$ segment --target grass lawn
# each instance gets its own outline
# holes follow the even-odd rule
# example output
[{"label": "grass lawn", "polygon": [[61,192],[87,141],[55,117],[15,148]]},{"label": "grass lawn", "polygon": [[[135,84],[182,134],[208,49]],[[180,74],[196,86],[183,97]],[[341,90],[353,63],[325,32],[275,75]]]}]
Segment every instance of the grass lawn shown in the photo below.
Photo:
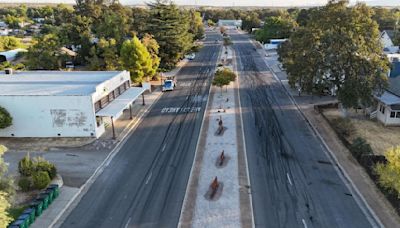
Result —
[{"label": "grass lawn", "polygon": [[[357,113],[353,111],[349,111],[349,117],[351,121],[354,128],[354,132],[348,137],[347,137],[350,142],[357,137],[361,137],[365,139],[370,145],[376,155],[384,155],[387,150],[392,147],[400,146],[400,127],[386,127],[376,120],[370,120],[364,117],[361,111]],[[326,109],[322,111],[327,118],[331,120],[336,118],[341,117],[340,112],[336,109]]]}]

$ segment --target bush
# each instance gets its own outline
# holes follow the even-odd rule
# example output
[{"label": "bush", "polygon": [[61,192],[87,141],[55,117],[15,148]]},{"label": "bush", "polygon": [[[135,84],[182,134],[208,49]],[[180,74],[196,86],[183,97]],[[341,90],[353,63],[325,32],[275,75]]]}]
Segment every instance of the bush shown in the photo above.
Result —
[{"label": "bush", "polygon": [[27,191],[31,190],[32,186],[32,182],[30,178],[26,177],[21,177],[18,182],[18,185],[23,192],[27,192]]},{"label": "bush", "polygon": [[374,167],[375,172],[378,176],[379,184],[390,193],[392,193],[396,195],[399,200],[400,198],[400,165],[399,167],[400,161],[400,147],[396,147],[398,148],[393,148],[387,151],[385,155],[387,161],[385,165],[385,163],[379,163]]},{"label": "bush", "polygon": [[350,119],[346,118],[340,118],[340,117],[332,120],[333,125],[338,134],[342,135],[347,137],[352,135],[354,132],[354,127]]},{"label": "bush", "polygon": [[350,147],[350,150],[358,159],[365,155],[369,155],[373,154],[372,148],[371,147],[366,141],[366,140],[360,137],[357,137],[353,142]]},{"label": "bush", "polygon": [[43,171],[47,172],[50,178],[52,179],[56,176],[57,172],[55,165],[46,160],[42,157],[36,157],[34,161],[34,168],[36,172]]},{"label": "bush", "polygon": [[51,180],[49,176],[48,172],[42,171],[38,171],[33,174],[33,185],[35,188],[36,189],[41,190],[39,189],[43,189],[48,186],[51,181]]},{"label": "bush", "polygon": [[24,176],[28,177],[32,175],[34,171],[34,166],[33,161],[30,159],[29,152],[26,156],[19,161],[18,166],[19,173],[23,176]]},{"label": "bush", "polygon": [[3,129],[8,127],[12,125],[12,118],[8,111],[5,108],[1,107],[0,108],[0,129]]}]

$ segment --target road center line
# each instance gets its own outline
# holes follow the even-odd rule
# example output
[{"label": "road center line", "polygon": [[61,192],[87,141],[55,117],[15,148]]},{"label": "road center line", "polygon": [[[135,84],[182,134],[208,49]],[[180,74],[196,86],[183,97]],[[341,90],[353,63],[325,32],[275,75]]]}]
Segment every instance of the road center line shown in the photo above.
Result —
[{"label": "road center line", "polygon": [[162,150],[162,152],[164,152],[166,147],[166,144],[164,144]]},{"label": "road center line", "polygon": [[288,173],[287,174],[287,178],[289,182],[290,185],[292,185],[292,182]]},{"label": "road center line", "polygon": [[123,227],[127,228],[132,218],[133,217],[129,217],[129,218],[125,226]]},{"label": "road center line", "polygon": [[150,180],[152,176],[152,172],[151,172],[147,179],[145,184],[147,185]]},{"label": "road center line", "polygon": [[302,221],[304,228],[307,228],[307,225],[305,220],[303,218]]}]

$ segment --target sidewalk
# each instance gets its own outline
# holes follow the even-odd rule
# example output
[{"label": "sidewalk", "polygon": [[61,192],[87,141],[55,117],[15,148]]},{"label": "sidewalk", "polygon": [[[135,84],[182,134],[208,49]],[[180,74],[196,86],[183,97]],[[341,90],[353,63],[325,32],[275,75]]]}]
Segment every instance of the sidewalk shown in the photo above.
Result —
[{"label": "sidewalk", "polygon": [[[278,67],[277,55],[273,53],[268,53],[267,57],[264,59],[267,64],[280,81],[292,98],[311,126],[327,145],[329,151],[333,154],[341,170],[357,192],[359,192],[360,196],[365,202],[365,203],[381,221],[385,227],[400,227],[400,219],[394,209],[375,185],[364,170],[353,157],[346,147],[341,143],[336,134],[327,122],[314,109],[314,105],[337,101],[335,97],[325,96],[322,97],[306,95],[299,96],[297,91],[289,86],[286,73]],[[266,56],[265,50],[258,50],[261,56]]]}]

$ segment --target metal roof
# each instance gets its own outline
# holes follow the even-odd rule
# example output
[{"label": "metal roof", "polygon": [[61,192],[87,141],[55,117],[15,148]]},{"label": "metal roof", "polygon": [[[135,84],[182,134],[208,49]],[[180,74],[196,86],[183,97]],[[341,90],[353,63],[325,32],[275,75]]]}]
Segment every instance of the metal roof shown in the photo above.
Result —
[{"label": "metal roof", "polygon": [[124,109],[125,109],[144,92],[147,89],[140,87],[131,87],[118,97],[116,98],[112,101],[104,108],[100,110],[96,113],[96,116],[107,117],[119,118],[122,114]]},{"label": "metal roof", "polygon": [[377,99],[387,105],[391,105],[400,104],[400,97],[397,96],[389,92],[385,92],[380,96],[376,96]]},{"label": "metal roof", "polygon": [[15,72],[10,75],[3,72],[0,75],[0,96],[33,96],[35,95],[50,96],[86,95],[90,95],[96,91],[96,86],[127,71],[74,71],[70,72],[64,71],[23,71],[21,72]]}]

